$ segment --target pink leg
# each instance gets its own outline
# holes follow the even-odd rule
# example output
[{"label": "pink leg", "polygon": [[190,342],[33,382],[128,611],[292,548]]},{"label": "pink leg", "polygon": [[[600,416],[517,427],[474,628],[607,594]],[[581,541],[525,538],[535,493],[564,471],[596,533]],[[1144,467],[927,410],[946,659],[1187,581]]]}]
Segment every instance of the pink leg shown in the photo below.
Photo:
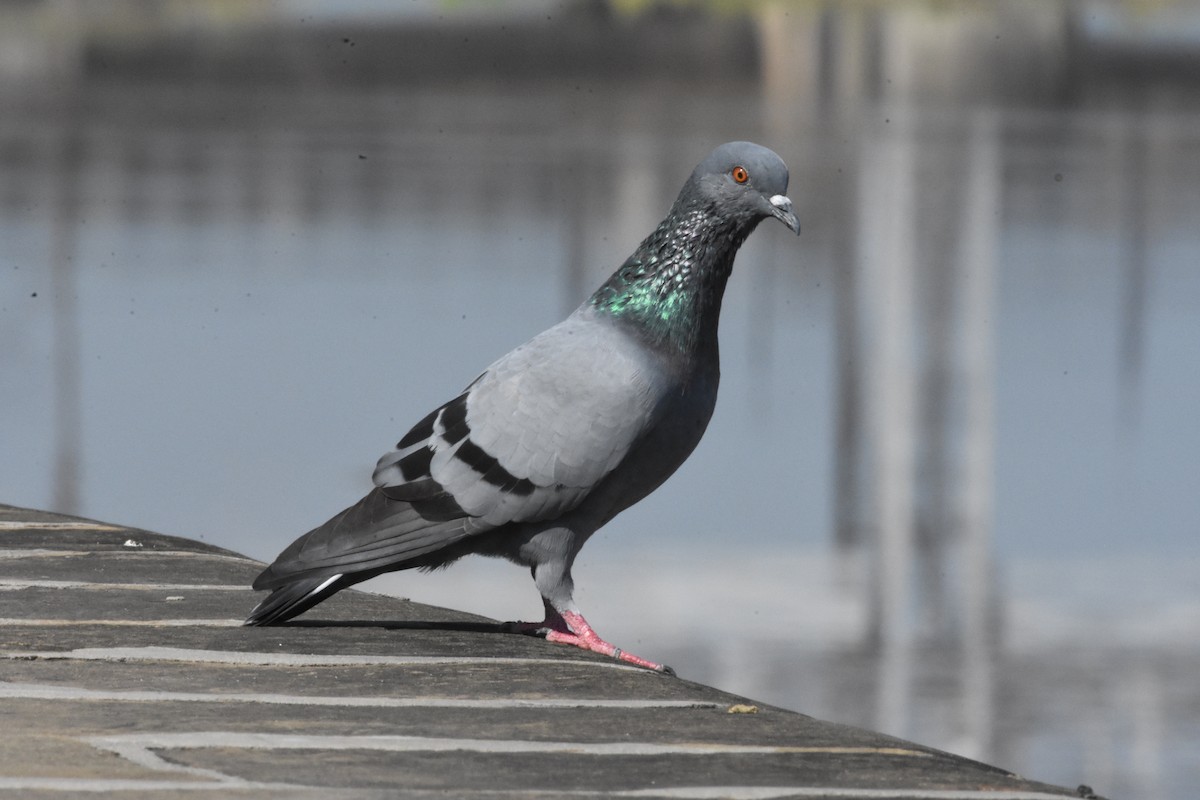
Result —
[{"label": "pink leg", "polygon": [[548,641],[571,645],[595,652],[632,664],[657,671],[675,674],[671,668],[639,657],[618,648],[604,640],[596,633],[582,615],[573,611],[558,612],[547,606],[547,618],[541,623],[512,623],[515,629],[524,633],[543,635]]}]

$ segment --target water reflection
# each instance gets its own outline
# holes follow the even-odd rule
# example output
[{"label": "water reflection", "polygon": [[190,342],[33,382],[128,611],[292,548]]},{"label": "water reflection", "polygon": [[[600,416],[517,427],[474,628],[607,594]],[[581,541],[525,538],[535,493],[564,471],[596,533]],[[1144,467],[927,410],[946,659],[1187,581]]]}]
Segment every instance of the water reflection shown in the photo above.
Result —
[{"label": "water reflection", "polygon": [[[1169,58],[1110,33],[1074,5],[1036,4],[1015,15],[954,4],[765,6],[756,18],[687,17],[687,29],[725,54],[753,45],[758,59],[732,58],[722,79],[667,70],[654,80],[575,65],[569,80],[506,62],[466,83],[440,79],[437,65],[453,62],[459,78],[485,56],[426,19],[446,52],[385,78],[337,74],[338,64],[409,41],[404,28],[295,28],[258,45],[244,80],[215,46],[176,60],[160,38],[114,46],[99,39],[68,82],[9,81],[0,126],[0,388],[5,502],[63,509],[193,536],[265,557],[360,494],[375,458],[406,427],[497,355],[560,318],[610,272],[658,219],[697,157],[727,138],[761,139],[788,158],[804,237],[763,230],[745,247],[725,305],[723,397],[708,436],[689,465],[650,501],[620,517],[581,555],[580,599],[601,631],[696,678],[821,716],[886,729],[1060,783],[1090,782],[1112,796],[1178,796],[1195,776],[1200,585],[1195,578],[1197,434],[1188,424],[1200,394],[1196,371],[1200,118]],[[539,607],[523,573],[485,561],[430,578],[406,575],[380,582],[389,590],[498,617],[531,617]],[[662,21],[586,20],[591,36],[649,36]],[[488,20],[459,22],[476,41],[500,35]],[[515,19],[535,55],[546,31]],[[317,63],[293,75],[299,52]]]}]

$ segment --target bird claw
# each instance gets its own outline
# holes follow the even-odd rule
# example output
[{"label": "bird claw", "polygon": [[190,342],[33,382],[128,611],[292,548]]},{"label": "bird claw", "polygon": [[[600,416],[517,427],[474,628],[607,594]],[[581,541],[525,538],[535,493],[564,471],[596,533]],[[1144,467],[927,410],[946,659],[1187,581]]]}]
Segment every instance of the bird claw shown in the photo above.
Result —
[{"label": "bird claw", "polygon": [[551,642],[570,645],[611,657],[617,660],[673,676],[677,673],[668,666],[647,660],[622,650],[602,639],[579,613],[570,611],[559,613],[548,611],[546,620],[539,623],[523,622],[510,622],[505,624],[506,629],[517,633],[540,636]]}]

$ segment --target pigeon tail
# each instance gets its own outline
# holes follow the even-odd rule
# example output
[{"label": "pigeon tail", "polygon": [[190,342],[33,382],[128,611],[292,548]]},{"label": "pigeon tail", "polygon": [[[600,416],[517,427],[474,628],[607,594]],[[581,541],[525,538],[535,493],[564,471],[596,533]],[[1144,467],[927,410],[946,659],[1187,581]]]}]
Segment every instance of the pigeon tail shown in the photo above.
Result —
[{"label": "pigeon tail", "polygon": [[332,576],[339,575],[344,579],[333,585],[343,588],[386,571],[416,567],[439,566],[447,556],[442,554],[467,535],[464,519],[426,518],[412,502],[390,499],[386,489],[375,489],[358,502],[296,540],[256,577],[252,588],[278,590],[294,583],[302,583],[311,587]]},{"label": "pigeon tail", "polygon": [[275,590],[255,607],[244,622],[244,626],[268,626],[284,622],[302,613],[348,585],[355,581],[347,581],[341,574],[326,577],[303,579],[286,584]]}]

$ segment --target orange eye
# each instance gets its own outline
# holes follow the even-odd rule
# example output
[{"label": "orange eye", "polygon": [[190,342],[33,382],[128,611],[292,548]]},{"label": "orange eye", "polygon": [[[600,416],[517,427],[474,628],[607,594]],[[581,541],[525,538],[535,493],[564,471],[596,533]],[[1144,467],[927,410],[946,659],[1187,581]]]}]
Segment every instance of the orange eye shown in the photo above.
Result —
[{"label": "orange eye", "polygon": [[740,165],[734,167],[731,172],[731,175],[737,184],[745,184],[749,179],[749,175],[746,169]]}]

